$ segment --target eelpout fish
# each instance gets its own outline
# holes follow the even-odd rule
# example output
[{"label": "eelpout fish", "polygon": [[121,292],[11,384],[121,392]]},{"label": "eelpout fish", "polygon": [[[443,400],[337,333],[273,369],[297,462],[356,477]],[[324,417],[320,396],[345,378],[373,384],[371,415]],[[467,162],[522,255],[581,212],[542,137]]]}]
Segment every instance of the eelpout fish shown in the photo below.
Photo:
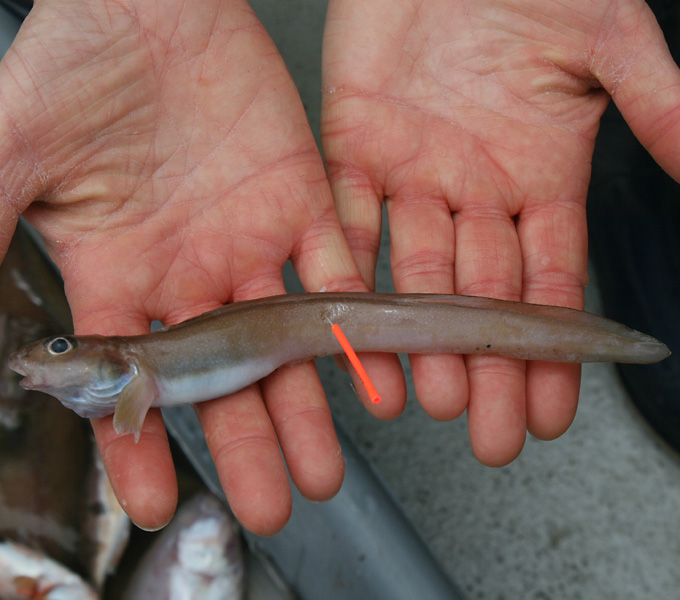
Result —
[{"label": "eelpout fish", "polygon": [[149,407],[200,402],[233,393],[265,377],[280,366],[342,352],[331,326],[337,322],[357,352],[496,354],[514,358],[566,362],[616,362],[653,363],[668,357],[669,348],[654,338],[607,319],[574,309],[454,295],[342,293],[310,293],[278,296],[230,304],[184,322],[147,334],[135,336],[54,336],[23,347],[10,357],[9,367],[24,377],[21,386],[49,393],[83,417],[99,417],[113,413],[117,432],[133,432],[137,437]]}]

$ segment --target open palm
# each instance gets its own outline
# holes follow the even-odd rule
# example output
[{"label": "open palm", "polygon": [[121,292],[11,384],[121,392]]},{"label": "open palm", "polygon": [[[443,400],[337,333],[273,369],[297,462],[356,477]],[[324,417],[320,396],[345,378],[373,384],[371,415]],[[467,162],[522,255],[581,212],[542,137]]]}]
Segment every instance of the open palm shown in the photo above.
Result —
[{"label": "open palm", "polygon": [[[410,2],[331,0],[324,41],[324,96],[322,126],[324,153],[340,220],[366,283],[372,285],[380,230],[381,204],[386,201],[392,241],[391,260],[396,291],[472,294],[581,308],[587,279],[585,202],[593,147],[600,117],[611,95],[636,134],[671,175],[680,176],[679,143],[680,77],[650,9],[636,0],[562,3],[542,0],[426,0]],[[412,363],[417,394],[424,408],[435,418],[453,418],[467,408],[471,439],[476,455],[490,466],[511,461],[521,450],[527,428],[540,438],[554,438],[569,426],[576,408],[580,375],[579,366],[531,363],[497,357],[413,356]]]},{"label": "open palm", "polygon": [[[246,2],[211,1],[111,2],[104,0],[48,0],[36,4],[0,67],[0,195],[1,257],[20,213],[40,230],[63,275],[77,333],[130,334],[147,332],[152,318],[172,324],[227,302],[284,292],[280,269],[290,257],[307,289],[365,289],[337,221],[325,174],[298,95],[276,49]],[[324,396],[312,365],[300,365],[280,371],[266,381],[229,398],[201,404],[197,410],[232,508],[245,526],[260,534],[271,534],[285,524],[290,508],[290,491],[279,448],[279,442],[294,480],[304,495],[319,500],[335,494],[342,480],[343,463]],[[118,497],[134,521],[145,529],[164,525],[174,512],[177,490],[166,436],[158,411],[150,411],[138,446],[130,436],[116,436],[109,417],[94,422],[98,443]]]}]

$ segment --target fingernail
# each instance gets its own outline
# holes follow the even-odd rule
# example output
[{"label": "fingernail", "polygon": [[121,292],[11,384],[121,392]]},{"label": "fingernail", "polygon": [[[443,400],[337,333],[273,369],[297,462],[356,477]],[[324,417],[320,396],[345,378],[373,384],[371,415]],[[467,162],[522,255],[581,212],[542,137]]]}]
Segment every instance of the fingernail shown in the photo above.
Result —
[{"label": "fingernail", "polygon": [[132,523],[138,528],[143,531],[151,533],[158,531],[164,528],[169,524],[172,519],[172,518],[168,520],[168,521],[161,525],[157,527],[144,527],[135,522],[131,520]]}]

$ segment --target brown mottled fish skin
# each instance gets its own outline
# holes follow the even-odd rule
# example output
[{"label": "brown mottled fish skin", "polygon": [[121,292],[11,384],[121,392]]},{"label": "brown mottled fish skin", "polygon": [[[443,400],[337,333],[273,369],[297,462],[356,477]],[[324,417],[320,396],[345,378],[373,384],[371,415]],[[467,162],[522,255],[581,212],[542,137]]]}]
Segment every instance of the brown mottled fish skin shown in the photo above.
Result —
[{"label": "brown mottled fish skin", "polygon": [[[148,407],[198,402],[233,393],[264,377],[282,365],[342,352],[330,325],[338,323],[356,350],[425,354],[448,353],[473,354],[497,354],[509,357],[562,362],[656,362],[668,356],[669,350],[656,339],[599,316],[565,308],[453,295],[338,293],[284,295],[231,304],[188,321],[146,335],[130,337],[64,336],[56,347],[51,337],[19,350],[10,360],[11,368],[26,376],[23,386],[48,392],[84,416],[101,416],[115,411],[118,430],[138,432]],[[48,351],[51,342],[59,354]]]}]

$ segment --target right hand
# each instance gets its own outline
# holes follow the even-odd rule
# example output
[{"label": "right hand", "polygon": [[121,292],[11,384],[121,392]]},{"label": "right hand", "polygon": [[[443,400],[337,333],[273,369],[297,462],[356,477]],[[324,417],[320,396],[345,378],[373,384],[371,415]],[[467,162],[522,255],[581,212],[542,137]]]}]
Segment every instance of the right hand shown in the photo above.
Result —
[{"label": "right hand", "polygon": [[[245,0],[43,0],[36,3],[0,67],[0,259],[4,254],[20,212],[39,229],[62,273],[77,333],[124,334],[147,333],[151,319],[173,324],[225,303],[284,292],[281,269],[289,257],[307,290],[365,290],[337,220],[324,169],[298,95],[279,54]],[[312,363],[287,368],[229,398],[202,403],[196,408],[230,505],[245,528],[262,535],[275,533],[287,522],[292,497],[281,451],[293,480],[304,496],[317,501],[331,497],[340,486],[345,468],[327,404]],[[148,530],[162,526],[172,517],[177,499],[175,472],[159,410],[148,414],[138,445],[131,436],[116,436],[109,416],[93,422],[99,448],[118,499],[135,523]],[[398,363],[386,358],[387,393],[404,394]]]}]

